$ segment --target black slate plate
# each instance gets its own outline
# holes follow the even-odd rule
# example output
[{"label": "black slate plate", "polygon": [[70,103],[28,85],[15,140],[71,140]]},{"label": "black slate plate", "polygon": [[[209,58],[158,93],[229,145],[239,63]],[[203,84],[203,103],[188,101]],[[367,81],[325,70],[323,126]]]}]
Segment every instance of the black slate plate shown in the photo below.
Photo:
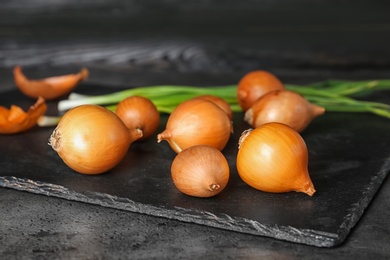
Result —
[{"label": "black slate plate", "polygon": [[[193,198],[180,193],[173,185],[170,175],[170,166],[175,154],[166,143],[157,143],[155,138],[139,143],[133,143],[123,162],[111,171],[101,175],[89,176],[79,174],[67,167],[47,143],[53,128],[36,128],[24,133],[12,135],[0,135],[0,186],[51,196],[167,218],[256,235],[265,236],[320,247],[331,247],[342,243],[362,215],[389,172],[390,166],[390,121],[373,115],[365,114],[328,113],[318,118],[302,133],[309,150],[309,170],[317,192],[313,197],[300,193],[271,194],[254,190],[241,181],[236,172],[235,159],[237,152],[237,143],[240,133],[249,127],[242,120],[243,114],[236,113],[234,123],[235,133],[223,151],[230,164],[231,170],[231,178],[226,189],[216,197],[205,199]],[[3,93],[0,97],[0,105],[8,106],[15,104],[26,108],[34,102],[15,91]],[[79,85],[78,90],[88,93],[96,92],[96,86]],[[56,114],[56,102],[49,102],[49,113]],[[163,116],[159,131],[164,129],[167,116]],[[97,90],[104,91],[103,87]]]}]

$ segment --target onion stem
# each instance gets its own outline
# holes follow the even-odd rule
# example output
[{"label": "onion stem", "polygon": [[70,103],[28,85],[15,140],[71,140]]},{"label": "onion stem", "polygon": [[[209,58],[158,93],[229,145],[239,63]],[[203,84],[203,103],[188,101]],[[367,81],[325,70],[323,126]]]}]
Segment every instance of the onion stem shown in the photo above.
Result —
[{"label": "onion stem", "polygon": [[53,126],[57,125],[60,120],[61,117],[59,116],[48,116],[44,115],[40,117],[37,122],[37,125],[42,127]]},{"label": "onion stem", "polygon": [[65,111],[76,106],[83,104],[93,104],[106,105],[118,103],[125,98],[131,96],[139,95],[150,99],[154,102],[160,99],[167,101],[170,99],[178,101],[184,99],[175,96],[182,95],[186,95],[186,99],[200,95],[207,94],[215,95],[224,98],[231,98],[235,97],[236,86],[232,85],[221,87],[200,87],[184,86],[162,85],[160,86],[156,86],[133,88],[128,89],[108,94],[96,96],[89,96],[84,98],[80,97],[60,101],[58,105],[58,111]]},{"label": "onion stem", "polygon": [[[225,99],[231,106],[233,112],[238,112],[242,110],[237,101],[236,97],[237,85],[216,86],[206,87],[175,85],[158,85],[142,87],[131,88],[103,95],[91,96],[75,93],[71,93],[68,99],[59,101],[58,106],[59,112],[63,112],[80,105],[85,104],[95,104],[105,106],[114,112],[117,103],[127,97],[137,95],[149,98],[156,106],[161,113],[171,113],[181,102],[200,95],[214,95]],[[390,90],[390,80],[385,79],[383,80],[349,81],[343,80],[329,80],[306,85],[300,85],[286,84],[285,87],[302,95],[309,101],[314,104],[324,107],[328,112],[367,112],[383,117],[390,118],[390,105],[383,103],[359,100],[357,98],[379,90]],[[43,116],[38,123],[41,126],[57,124],[60,117],[55,117]]]}]

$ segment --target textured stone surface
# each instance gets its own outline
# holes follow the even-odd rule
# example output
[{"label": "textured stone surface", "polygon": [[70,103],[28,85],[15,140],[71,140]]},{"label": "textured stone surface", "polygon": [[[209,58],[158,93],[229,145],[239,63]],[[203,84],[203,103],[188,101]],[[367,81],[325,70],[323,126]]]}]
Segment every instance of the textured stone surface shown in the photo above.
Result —
[{"label": "textured stone surface", "polygon": [[[238,176],[235,165],[239,135],[249,126],[242,120],[243,114],[238,112],[234,119],[234,132],[223,152],[229,163],[231,174],[231,179],[226,189],[218,196],[208,199],[193,198],[182,194],[174,187],[170,174],[170,167],[175,154],[165,142],[158,145],[153,137],[144,142],[132,144],[122,163],[112,170],[104,174],[93,176],[78,174],[66,166],[46,142],[54,128],[36,128],[26,133],[0,136],[0,148],[4,151],[0,161],[0,186],[12,188],[130,211],[216,227],[251,234],[264,236],[321,247],[329,247],[341,244],[361,216],[389,172],[390,164],[388,144],[382,140],[390,140],[390,127],[386,119],[370,115],[342,114],[327,114],[318,118],[302,133],[309,150],[309,171],[317,192],[313,197],[300,193],[273,194],[260,192],[249,187]],[[4,104],[21,104],[29,102],[18,91],[4,92],[0,100]],[[80,85],[78,89],[88,92],[100,88]],[[167,116],[162,116],[158,133],[165,128]],[[49,105],[57,104],[54,100]],[[55,111],[49,110],[49,115]]]},{"label": "textured stone surface", "polygon": [[366,259],[370,258],[379,259],[388,259],[390,255],[388,244],[390,229],[388,223],[390,207],[388,202],[390,198],[390,183],[386,181],[367,211],[352,233],[343,244],[335,248],[319,248],[234,232],[171,220],[97,206],[18,191],[12,189],[0,188],[0,201],[1,205],[0,216],[0,258],[5,259],[119,259],[125,258],[140,259],[199,259],[205,257],[223,259],[251,258],[292,259]]}]

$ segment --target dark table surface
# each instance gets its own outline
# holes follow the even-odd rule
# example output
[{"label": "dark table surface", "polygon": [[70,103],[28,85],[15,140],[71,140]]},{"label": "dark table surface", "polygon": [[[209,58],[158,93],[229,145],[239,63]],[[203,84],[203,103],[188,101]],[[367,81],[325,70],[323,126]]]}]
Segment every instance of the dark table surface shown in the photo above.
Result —
[{"label": "dark table surface", "polygon": [[[295,1],[282,5],[277,1],[188,1],[147,1],[73,1],[46,3],[35,1],[5,1],[0,8],[0,95],[13,88],[12,66],[22,65],[27,75],[36,78],[73,72],[85,65],[92,71],[88,83],[110,87],[139,86],[161,84],[216,85],[235,83],[246,72],[256,69],[271,70],[287,83],[308,83],[332,78],[347,79],[365,79],[390,78],[390,53],[387,49],[390,43],[390,20],[387,15],[389,4],[384,1]],[[205,257],[227,259],[247,258],[294,259],[386,259],[390,257],[389,241],[390,237],[390,184],[387,178],[364,214],[344,243],[334,248],[319,248],[234,232],[135,213],[4,188],[0,188],[0,259],[171,259],[175,258],[196,259]]]}]

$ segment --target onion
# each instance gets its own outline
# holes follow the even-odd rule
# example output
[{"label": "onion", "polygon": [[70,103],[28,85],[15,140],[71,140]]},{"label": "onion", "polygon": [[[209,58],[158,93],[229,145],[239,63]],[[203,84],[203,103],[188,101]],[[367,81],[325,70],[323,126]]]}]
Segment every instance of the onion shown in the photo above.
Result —
[{"label": "onion", "polygon": [[230,174],[230,171],[228,163],[226,159],[218,149],[207,145],[198,145],[187,148],[178,154],[173,161],[171,167],[171,175],[175,185],[181,192],[188,195],[198,197],[211,197],[220,193],[226,186],[228,182]]},{"label": "onion", "polygon": [[178,153],[187,148],[196,145],[209,145],[221,150],[225,147],[230,137],[232,130],[232,125],[230,120],[225,112],[215,104],[209,101],[200,99],[191,99],[180,104],[172,113],[169,117],[166,125],[166,129],[157,136],[158,143],[165,139],[174,151]]},{"label": "onion", "polygon": [[202,99],[210,101],[214,103],[223,110],[225,111],[225,112],[228,116],[230,120],[233,120],[233,112],[229,103],[224,99],[220,97],[213,95],[203,95],[195,97],[196,98]]},{"label": "onion", "polygon": [[153,102],[148,99],[144,97],[138,96],[132,96],[126,98],[119,102],[115,110],[115,112],[117,115],[125,124],[129,129],[140,129],[144,135],[138,140],[143,140],[148,138],[154,134],[157,130],[159,125],[160,119],[160,114]]},{"label": "onion", "polygon": [[271,73],[266,71],[261,70],[257,70],[248,73],[242,77],[238,84],[237,91],[237,100],[239,104],[244,111],[248,110],[258,98],[271,91],[284,89],[283,83],[275,76]]},{"label": "onion", "polygon": [[315,192],[314,187],[309,175],[308,168],[308,152],[306,144],[300,134],[288,126],[280,123],[272,122],[263,125],[253,130],[251,129],[244,131],[240,138],[236,164],[239,175],[243,181],[253,188],[266,192],[279,193],[293,191],[306,193],[311,197]]},{"label": "onion", "polygon": [[261,97],[253,104],[251,108],[246,111],[244,118],[244,120],[254,128],[261,126],[263,124],[271,122],[280,122],[288,125],[298,132],[302,132],[311,122],[315,118],[321,115],[325,112],[324,108],[310,103],[301,95],[292,91],[286,90],[277,90],[268,93]]},{"label": "onion", "polygon": [[108,171],[120,163],[126,154],[131,143],[136,140],[142,137],[142,132],[138,129],[129,130],[117,115],[103,107],[95,105],[81,105],[66,112],[51,135],[49,140],[49,144],[58,154],[63,159],[64,163],[77,172],[85,174],[99,174]]}]

